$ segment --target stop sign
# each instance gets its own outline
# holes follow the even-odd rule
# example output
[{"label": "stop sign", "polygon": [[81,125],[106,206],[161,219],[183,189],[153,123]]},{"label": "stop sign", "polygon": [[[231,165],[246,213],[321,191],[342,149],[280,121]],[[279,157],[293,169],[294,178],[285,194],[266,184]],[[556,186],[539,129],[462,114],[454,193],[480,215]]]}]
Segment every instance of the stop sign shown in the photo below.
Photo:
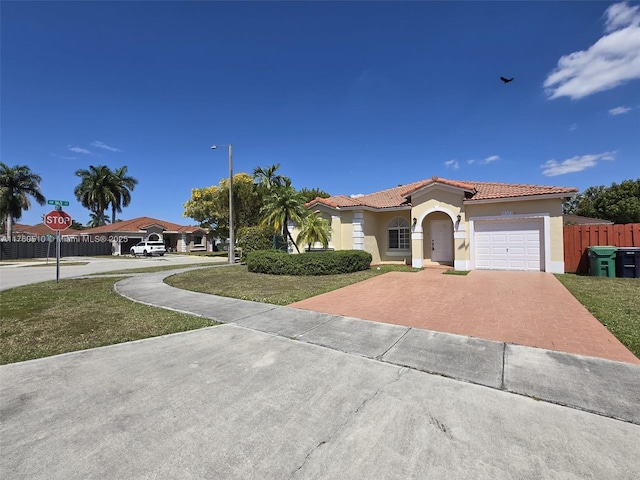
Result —
[{"label": "stop sign", "polygon": [[66,212],[54,210],[45,215],[44,219],[45,223],[49,228],[53,230],[60,231],[65,230],[71,226],[72,222],[72,218]]}]

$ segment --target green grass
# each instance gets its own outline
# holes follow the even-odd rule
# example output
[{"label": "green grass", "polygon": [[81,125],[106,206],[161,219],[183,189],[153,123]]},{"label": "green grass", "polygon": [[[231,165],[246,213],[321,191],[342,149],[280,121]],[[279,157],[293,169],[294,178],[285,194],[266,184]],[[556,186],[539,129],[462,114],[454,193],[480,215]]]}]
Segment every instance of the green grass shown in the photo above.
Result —
[{"label": "green grass", "polygon": [[469,271],[457,270],[451,269],[449,269],[443,272],[445,274],[452,275],[456,275],[465,276],[469,274],[471,272]]},{"label": "green grass", "polygon": [[182,289],[228,297],[280,305],[285,305],[324,293],[392,271],[415,272],[421,270],[401,265],[384,265],[373,267],[368,270],[349,274],[318,276],[309,277],[303,276],[268,275],[248,272],[246,265],[241,265],[227,268],[208,268],[185,273],[169,277],[164,281],[168,284]]},{"label": "green grass", "polygon": [[58,283],[48,282],[20,287],[0,292],[0,364],[10,363],[90,348],[200,328],[216,324],[210,320],[135,303],[118,295],[112,287],[121,277],[65,280]]},{"label": "green grass", "polygon": [[581,276],[573,274],[555,275],[561,283],[622,343],[640,359],[640,279]]},{"label": "green grass", "polygon": [[162,266],[145,267],[117,270],[106,272],[92,274],[88,276],[99,276],[107,274],[111,275],[118,274],[150,273],[169,270],[184,268],[188,268],[205,266],[209,267],[218,265],[225,265],[223,264],[217,264],[210,262],[205,263],[183,264],[160,265]]}]

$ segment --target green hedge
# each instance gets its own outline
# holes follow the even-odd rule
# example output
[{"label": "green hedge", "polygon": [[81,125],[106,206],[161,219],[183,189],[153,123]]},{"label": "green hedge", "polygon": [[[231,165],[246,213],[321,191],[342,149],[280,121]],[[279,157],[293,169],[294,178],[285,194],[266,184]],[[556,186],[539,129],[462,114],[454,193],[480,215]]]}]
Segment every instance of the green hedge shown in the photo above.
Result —
[{"label": "green hedge", "polygon": [[237,245],[242,251],[241,261],[246,261],[246,256],[253,251],[262,250],[266,250],[272,248],[273,240],[273,231],[272,229],[255,226],[243,227],[238,230],[237,237]]},{"label": "green hedge", "polygon": [[298,254],[289,254],[285,252],[272,250],[253,251],[247,255],[247,265],[249,272],[277,275],[328,275],[348,273],[370,269],[372,255],[364,251],[354,250],[328,251]]}]

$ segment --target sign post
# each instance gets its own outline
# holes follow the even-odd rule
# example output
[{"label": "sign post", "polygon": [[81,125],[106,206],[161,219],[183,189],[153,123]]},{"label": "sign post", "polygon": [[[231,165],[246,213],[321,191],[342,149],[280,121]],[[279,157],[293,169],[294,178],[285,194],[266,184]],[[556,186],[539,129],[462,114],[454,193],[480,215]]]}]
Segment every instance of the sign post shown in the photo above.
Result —
[{"label": "sign post", "polygon": [[61,210],[61,206],[66,203],[68,206],[68,202],[50,200],[48,203],[52,204],[52,202],[58,202],[53,204],[56,205],[56,210],[54,210],[45,215],[44,219],[47,226],[51,229],[56,231],[56,283],[60,282],[59,281],[60,254],[61,231],[68,229],[72,223],[71,217],[65,212]]}]

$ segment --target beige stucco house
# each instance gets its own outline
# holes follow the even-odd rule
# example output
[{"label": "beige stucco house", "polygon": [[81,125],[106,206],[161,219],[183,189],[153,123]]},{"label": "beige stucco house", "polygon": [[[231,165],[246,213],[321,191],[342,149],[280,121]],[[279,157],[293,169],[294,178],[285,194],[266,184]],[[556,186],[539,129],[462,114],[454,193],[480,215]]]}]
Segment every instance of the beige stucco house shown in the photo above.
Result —
[{"label": "beige stucco house", "polygon": [[124,255],[129,253],[132,246],[141,241],[163,241],[168,251],[181,252],[195,252],[212,251],[212,244],[207,238],[207,231],[197,226],[185,226],[150,217],[138,217],[130,220],[119,221],[114,223],[81,231],[81,235],[89,238],[93,241],[108,241],[112,243],[112,250],[114,255]]},{"label": "beige stucco house", "polygon": [[306,205],[330,221],[331,230],[330,248],[365,250],[373,255],[373,264],[404,263],[419,268],[434,264],[452,265],[456,270],[490,269],[501,270],[526,270],[564,273],[562,202],[577,192],[577,188],[498,183],[494,182],[462,182],[433,177],[429,179],[357,197],[339,195],[324,199],[317,198]]}]

